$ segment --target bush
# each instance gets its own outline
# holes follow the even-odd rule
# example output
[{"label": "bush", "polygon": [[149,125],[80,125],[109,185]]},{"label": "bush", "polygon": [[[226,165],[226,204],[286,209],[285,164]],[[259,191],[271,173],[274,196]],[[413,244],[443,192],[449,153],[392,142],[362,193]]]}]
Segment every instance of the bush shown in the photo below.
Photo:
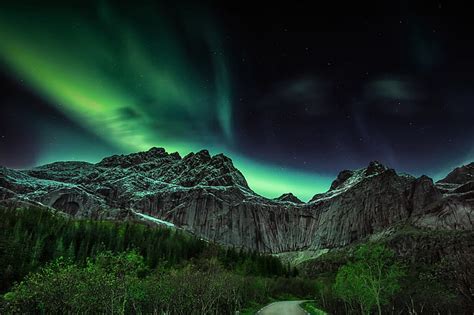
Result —
[{"label": "bush", "polygon": [[261,304],[267,302],[272,296],[283,295],[294,295],[309,296],[313,285],[302,279],[243,276],[226,270],[216,257],[197,260],[193,264],[189,263],[177,268],[164,265],[152,270],[145,265],[143,257],[134,251],[115,254],[107,251],[97,255],[94,259],[88,259],[87,264],[82,266],[60,258],[42,268],[38,272],[29,274],[23,281],[13,287],[12,291],[5,295],[5,313],[100,313],[123,314],[127,313],[180,314],[231,314],[253,302]]},{"label": "bush", "polygon": [[339,269],[334,286],[335,293],[352,308],[355,304],[359,306],[363,314],[369,314],[375,306],[379,315],[382,315],[382,305],[388,304],[390,300],[400,289],[400,280],[405,274],[402,267],[394,261],[394,252],[381,245],[363,245],[356,250],[354,262],[350,262]]},{"label": "bush", "polygon": [[14,283],[20,281],[30,272],[34,271],[57,258],[62,257],[84,267],[89,259],[105,251],[109,251],[113,253],[134,250],[143,257],[143,263],[151,269],[164,265],[168,267],[177,266],[203,257],[217,259],[226,270],[235,271],[243,275],[262,276],[283,276],[289,273],[278,258],[269,255],[265,255],[228,248],[205,242],[183,231],[145,225],[140,223],[103,221],[71,220],[61,216],[42,209],[33,208],[17,209],[0,209],[0,266],[6,266],[0,269],[0,293],[9,290]]}]

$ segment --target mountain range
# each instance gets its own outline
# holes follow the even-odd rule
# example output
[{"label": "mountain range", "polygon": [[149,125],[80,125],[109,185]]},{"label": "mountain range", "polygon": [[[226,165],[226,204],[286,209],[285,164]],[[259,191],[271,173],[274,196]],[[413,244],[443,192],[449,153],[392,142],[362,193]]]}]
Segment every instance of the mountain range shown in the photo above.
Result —
[{"label": "mountain range", "polygon": [[208,151],[204,150],[181,157],[178,153],[168,153],[162,148],[153,148],[148,151],[124,155],[110,156],[95,164],[84,162],[57,162],[25,170],[18,170],[0,167],[0,207],[18,207],[32,205],[62,212],[76,218],[107,219],[121,220],[138,219],[171,225],[189,232],[201,238],[222,244],[270,253],[339,248],[355,242],[387,233],[397,225],[408,224],[418,228],[444,230],[472,230],[474,226],[474,163],[456,168],[443,179],[437,182],[426,176],[417,177],[400,173],[375,161],[362,169],[341,171],[327,192],[314,195],[308,203],[302,201],[289,192],[275,199],[265,198],[252,191],[241,172],[234,167],[231,159],[222,154],[211,156]]}]

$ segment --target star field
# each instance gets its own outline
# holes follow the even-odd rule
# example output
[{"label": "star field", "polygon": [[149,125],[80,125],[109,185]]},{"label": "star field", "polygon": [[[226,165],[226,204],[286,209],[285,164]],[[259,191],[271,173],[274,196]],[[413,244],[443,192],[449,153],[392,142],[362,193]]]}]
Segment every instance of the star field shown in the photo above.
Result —
[{"label": "star field", "polygon": [[146,150],[152,146],[162,146],[170,152],[177,151],[184,155],[204,148],[215,154],[222,152],[231,157],[256,192],[271,198],[290,191],[306,201],[318,192],[325,191],[340,170],[365,167],[370,160],[378,160],[398,170],[418,175],[425,174],[438,178],[452,168],[474,160],[474,90],[471,75],[474,71],[474,43],[468,31],[471,23],[467,18],[442,16],[446,9],[443,2],[427,6],[423,15],[403,1],[398,9],[381,8],[392,14],[375,16],[317,15],[302,4],[291,7],[268,6],[234,7],[213,3],[190,4],[165,1],[136,3],[101,1],[74,6],[57,3],[32,4],[4,3],[0,12],[0,83],[5,91],[0,97],[2,113],[0,120],[0,164],[20,168],[61,160],[97,161],[106,155]]}]

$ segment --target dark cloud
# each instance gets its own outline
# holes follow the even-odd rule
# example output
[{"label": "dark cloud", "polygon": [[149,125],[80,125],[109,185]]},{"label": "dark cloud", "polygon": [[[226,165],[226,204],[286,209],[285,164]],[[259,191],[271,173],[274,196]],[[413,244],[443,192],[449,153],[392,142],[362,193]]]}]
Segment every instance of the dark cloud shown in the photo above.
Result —
[{"label": "dark cloud", "polygon": [[294,112],[304,115],[311,116],[325,114],[332,110],[330,105],[327,100],[330,84],[319,79],[311,77],[304,77],[302,78],[275,83],[268,93],[255,103],[261,109],[269,108],[275,111],[286,108],[290,109]]},{"label": "dark cloud", "polygon": [[406,101],[413,101],[420,100],[424,98],[423,90],[414,80],[393,78],[384,78],[380,79],[374,80],[368,83],[366,87],[366,95],[368,99],[385,100],[383,99]]}]

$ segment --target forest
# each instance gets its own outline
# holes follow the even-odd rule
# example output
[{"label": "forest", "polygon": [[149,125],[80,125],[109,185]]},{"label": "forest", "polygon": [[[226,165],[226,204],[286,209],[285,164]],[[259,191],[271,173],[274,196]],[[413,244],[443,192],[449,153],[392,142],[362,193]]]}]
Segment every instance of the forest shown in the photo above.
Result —
[{"label": "forest", "polygon": [[[61,214],[34,208],[19,209],[0,209],[0,314],[28,313],[55,314],[73,313],[148,314],[234,314],[237,310],[243,314],[252,314],[265,304],[275,300],[310,299],[304,306],[311,314],[320,314],[318,309],[333,314],[471,314],[474,309],[472,261],[472,252],[468,251],[461,256],[439,257],[432,261],[402,257],[396,254],[389,243],[376,242],[359,244],[343,250],[332,251],[309,263],[300,265],[298,269],[285,264],[277,257],[219,245],[207,242],[181,230],[148,225],[141,222],[130,222],[76,220]],[[471,238],[472,234],[451,236],[458,244]],[[437,244],[448,238],[438,234],[428,236]],[[403,238],[410,234],[404,231]]]},{"label": "forest", "polygon": [[140,222],[125,222],[74,220],[61,214],[34,208],[20,209],[2,209],[0,226],[1,306],[6,313],[106,313],[123,314],[127,313],[216,314],[229,314],[253,305],[259,305],[280,297],[310,297],[313,289],[312,281],[297,277],[296,269],[284,266],[278,258],[206,242],[178,229],[171,229],[147,225]]}]

